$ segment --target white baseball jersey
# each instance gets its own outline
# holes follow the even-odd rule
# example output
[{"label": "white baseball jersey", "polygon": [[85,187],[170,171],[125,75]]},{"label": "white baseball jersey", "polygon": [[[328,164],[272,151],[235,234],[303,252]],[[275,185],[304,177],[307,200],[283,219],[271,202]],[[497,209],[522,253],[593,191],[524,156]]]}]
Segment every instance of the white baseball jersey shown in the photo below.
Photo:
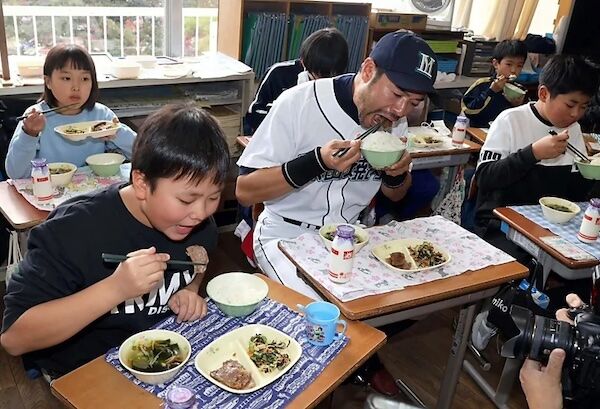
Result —
[{"label": "white baseball jersey", "polygon": [[[339,105],[334,94],[333,79],[329,78],[301,84],[284,92],[275,102],[269,114],[258,129],[237,163],[240,166],[258,169],[279,166],[334,139],[348,140],[353,139],[364,130]],[[354,222],[360,213],[369,203],[381,186],[381,173],[370,166],[366,160],[361,159],[346,173],[331,171],[326,172],[304,186],[276,199],[265,202],[265,206],[270,212],[280,216],[319,226],[329,223]],[[392,132],[397,135],[406,135],[407,123],[403,117]]]},{"label": "white baseball jersey", "polygon": [[[565,129],[554,127],[538,115],[534,110],[531,104],[525,104],[520,106],[503,111],[492,124],[480,153],[478,167],[481,163],[503,159],[513,153],[530,145],[549,134],[549,130],[555,130],[558,134]],[[568,127],[569,142],[582,152],[586,152],[585,144],[579,123],[575,122]],[[537,166],[562,166],[574,164],[574,157],[567,152],[552,159],[545,159],[538,162]],[[575,166],[572,171],[576,171]]]}]

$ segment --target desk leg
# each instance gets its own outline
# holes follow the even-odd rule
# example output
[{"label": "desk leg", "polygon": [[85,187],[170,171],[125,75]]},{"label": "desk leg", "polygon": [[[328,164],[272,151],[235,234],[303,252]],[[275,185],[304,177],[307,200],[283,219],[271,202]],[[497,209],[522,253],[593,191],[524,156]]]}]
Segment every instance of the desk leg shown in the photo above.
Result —
[{"label": "desk leg", "polygon": [[440,388],[439,398],[436,407],[438,409],[450,409],[461,370],[476,309],[476,304],[472,304],[467,307],[463,307],[460,311],[451,349],[444,375]]}]

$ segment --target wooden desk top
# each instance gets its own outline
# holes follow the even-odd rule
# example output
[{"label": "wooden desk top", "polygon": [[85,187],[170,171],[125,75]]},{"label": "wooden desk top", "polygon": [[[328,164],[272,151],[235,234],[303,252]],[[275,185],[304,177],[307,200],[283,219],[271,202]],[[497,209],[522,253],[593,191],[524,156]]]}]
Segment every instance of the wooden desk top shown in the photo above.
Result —
[{"label": "wooden desk top", "polygon": [[549,230],[544,228],[512,209],[505,207],[501,207],[494,210],[494,214],[511,227],[526,237],[547,253],[557,260],[562,264],[567,267],[574,270],[588,268],[598,265],[600,261],[596,260],[577,261],[566,257],[542,241],[539,237],[552,236],[557,236]]},{"label": "wooden desk top", "polygon": [[[135,385],[122,375],[101,356],[53,382],[51,386],[52,392],[63,404],[70,408],[161,408],[161,400],[154,395]],[[347,331],[350,341],[328,367],[295,399],[289,404],[287,408],[312,408],[334,390],[337,386],[381,347],[385,343],[386,337],[384,333],[361,322],[347,321]],[[263,276],[259,275],[269,286],[269,297],[296,309],[296,303],[305,304],[313,300]]]},{"label": "wooden desk top", "polygon": [[[415,158],[451,155],[455,155],[469,153],[477,153],[481,149],[481,145],[473,141],[465,140],[463,144],[467,145],[460,149],[447,149],[443,150],[437,149],[433,149],[426,151],[412,152],[411,155],[414,159]],[[240,145],[245,148],[249,144],[251,137],[245,136],[238,136],[235,141]]]},{"label": "wooden desk top", "polygon": [[15,230],[22,230],[36,226],[45,220],[48,216],[49,212],[40,210],[31,205],[13,186],[4,181],[0,183],[0,211]]},{"label": "wooden desk top", "polygon": [[475,271],[469,271],[459,275],[418,285],[406,287],[405,289],[361,298],[344,303],[334,296],[302,269],[294,259],[289,256],[284,247],[280,245],[279,249],[295,264],[298,269],[318,290],[322,294],[331,302],[337,305],[346,317],[356,320],[361,320],[401,311],[457,297],[463,295],[492,288],[512,280],[527,277],[529,272],[526,267],[516,262],[512,262],[497,266],[493,266]]},{"label": "wooden desk top", "polygon": [[487,136],[487,132],[480,128],[469,127],[468,129],[467,127],[466,133],[471,136],[472,140],[482,145],[485,141]]}]

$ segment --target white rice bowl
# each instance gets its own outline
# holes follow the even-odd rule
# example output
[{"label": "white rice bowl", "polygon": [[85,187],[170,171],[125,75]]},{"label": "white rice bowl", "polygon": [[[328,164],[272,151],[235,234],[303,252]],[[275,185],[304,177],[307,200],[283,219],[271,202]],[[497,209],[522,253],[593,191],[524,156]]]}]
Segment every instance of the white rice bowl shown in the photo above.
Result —
[{"label": "white rice bowl", "polygon": [[405,144],[399,137],[395,136],[388,132],[382,131],[378,131],[369,135],[362,141],[361,148],[365,150],[373,151],[378,152],[393,152],[400,151],[405,149]]}]

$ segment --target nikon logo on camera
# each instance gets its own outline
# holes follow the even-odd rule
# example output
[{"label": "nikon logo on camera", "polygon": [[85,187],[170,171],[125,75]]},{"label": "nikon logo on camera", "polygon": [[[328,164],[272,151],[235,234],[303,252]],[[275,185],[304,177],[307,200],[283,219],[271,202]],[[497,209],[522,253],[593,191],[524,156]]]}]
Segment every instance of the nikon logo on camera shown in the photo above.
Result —
[{"label": "nikon logo on camera", "polygon": [[508,311],[508,306],[506,306],[501,298],[495,298],[492,300],[492,304],[497,308],[501,310],[502,312],[507,313]]}]

